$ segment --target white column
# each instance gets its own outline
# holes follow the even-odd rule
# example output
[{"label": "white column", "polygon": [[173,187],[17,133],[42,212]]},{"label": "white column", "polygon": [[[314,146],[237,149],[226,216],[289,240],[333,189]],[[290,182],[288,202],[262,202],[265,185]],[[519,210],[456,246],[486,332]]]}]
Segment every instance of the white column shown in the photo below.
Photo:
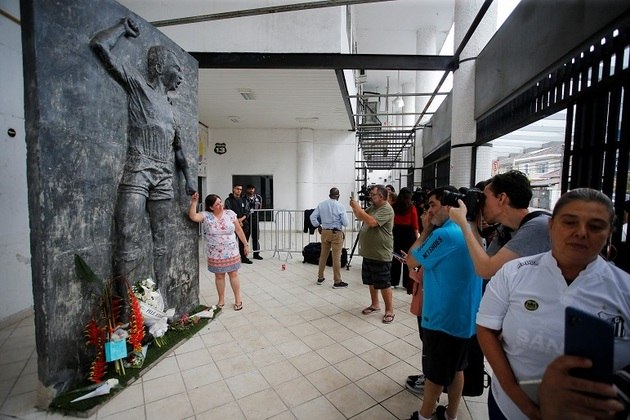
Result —
[{"label": "white column", "polygon": [[[433,55],[438,54],[440,46],[437,45],[437,33],[434,27],[420,28],[416,33],[416,53],[420,55]],[[442,75],[442,71],[428,72],[430,71],[416,72],[416,92],[431,93],[435,88]],[[429,96],[420,96],[415,98],[415,107],[420,113],[424,108],[429,100]]]},{"label": "white column", "polygon": [[[459,68],[453,73],[451,143],[451,161],[450,184],[457,187],[468,186],[477,181],[471,178],[472,147],[466,145],[473,143],[476,138],[476,123],[474,119],[475,75],[475,61],[471,60],[460,64]],[[496,1],[490,7],[460,56],[460,61],[476,57],[494,33],[496,28]],[[457,49],[484,2],[483,0],[456,0],[454,18],[454,44]],[[491,162],[480,162],[479,157],[486,159],[490,156],[483,153],[478,157],[477,166],[490,165]]]},{"label": "white column", "polygon": [[475,183],[485,180],[489,179],[492,175],[492,157],[491,153],[492,149],[490,144],[479,147],[477,150],[477,160],[475,178]]},{"label": "white column", "polygon": [[[410,96],[405,96],[407,97],[403,97],[404,102],[403,113],[407,113],[414,114],[416,107],[416,101],[414,97]],[[412,115],[403,115],[402,120],[402,125],[406,127],[412,127],[416,120],[416,116]],[[413,83],[403,83],[402,88],[402,93],[413,93],[415,90],[415,79]],[[407,186],[407,175],[408,171],[406,167],[401,173],[400,176],[401,181],[400,182],[401,186]],[[411,152],[403,154],[403,160],[413,160],[414,156],[410,154]],[[410,130],[410,128],[406,128],[403,130]]]},{"label": "white column", "polygon": [[[431,27],[419,29],[416,33],[416,50],[417,54],[426,55],[433,55],[437,54],[440,46],[437,45],[437,32]],[[441,72],[425,72],[416,72],[416,78],[415,91],[421,93],[433,92],[442,74]],[[416,141],[414,161],[414,167],[420,168],[424,165],[422,137],[423,130],[416,130]],[[415,98],[414,103],[414,111],[409,112],[421,112],[424,108],[429,100],[429,96],[420,96]],[[414,172],[414,181],[415,185],[419,186],[422,178],[422,170],[417,168]],[[413,116],[413,123],[417,120],[418,116]]]},{"label": "white column", "polygon": [[301,210],[311,208],[313,204],[313,191],[314,169],[314,133],[312,129],[299,129],[298,133],[297,144],[296,169],[296,209]]}]

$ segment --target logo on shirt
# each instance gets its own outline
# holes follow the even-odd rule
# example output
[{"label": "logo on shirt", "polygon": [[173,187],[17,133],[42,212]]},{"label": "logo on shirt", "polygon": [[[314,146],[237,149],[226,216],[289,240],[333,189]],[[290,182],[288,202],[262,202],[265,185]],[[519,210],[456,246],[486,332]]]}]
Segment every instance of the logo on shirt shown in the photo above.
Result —
[{"label": "logo on shirt", "polygon": [[435,249],[443,242],[443,238],[441,237],[437,237],[435,241],[430,245],[423,255],[423,258],[428,258]]},{"label": "logo on shirt", "polygon": [[625,337],[626,334],[625,323],[624,319],[620,315],[604,311],[600,311],[598,314],[599,318],[603,319],[609,322],[613,326],[614,330],[614,337],[618,338],[621,337]]},{"label": "logo on shirt", "polygon": [[539,304],[534,300],[528,299],[530,300],[525,301],[524,304],[525,309],[529,311],[534,311],[538,309],[539,308]]},{"label": "logo on shirt", "polygon": [[519,269],[524,266],[532,265],[533,266],[537,266],[539,265],[537,261],[533,260],[526,260],[521,262],[517,265],[517,269]]}]

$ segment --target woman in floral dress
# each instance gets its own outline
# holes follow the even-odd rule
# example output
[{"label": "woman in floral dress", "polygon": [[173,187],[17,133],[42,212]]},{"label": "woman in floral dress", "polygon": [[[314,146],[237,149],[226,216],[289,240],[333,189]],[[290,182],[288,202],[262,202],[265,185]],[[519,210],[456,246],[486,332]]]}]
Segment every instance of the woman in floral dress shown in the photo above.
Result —
[{"label": "woman in floral dress", "polygon": [[197,207],[199,195],[197,192],[192,195],[189,210],[189,217],[193,222],[203,223],[207,244],[206,250],[208,270],[215,274],[215,280],[218,296],[218,306],[223,308],[225,301],[225,274],[228,274],[235,301],[234,310],[241,310],[243,306],[240,294],[240,284],[238,274],[241,262],[236,236],[243,242],[245,254],[249,253],[248,242],[234,212],[223,207],[223,202],[219,196],[214,194],[208,195],[205,200],[205,211],[197,213]]}]

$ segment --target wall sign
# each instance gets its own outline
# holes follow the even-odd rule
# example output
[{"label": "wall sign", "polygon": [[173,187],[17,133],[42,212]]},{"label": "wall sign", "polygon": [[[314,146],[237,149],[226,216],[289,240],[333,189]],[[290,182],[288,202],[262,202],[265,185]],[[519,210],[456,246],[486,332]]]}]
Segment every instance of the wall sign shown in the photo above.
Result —
[{"label": "wall sign", "polygon": [[226,143],[215,143],[214,152],[217,154],[221,155],[227,152]]}]

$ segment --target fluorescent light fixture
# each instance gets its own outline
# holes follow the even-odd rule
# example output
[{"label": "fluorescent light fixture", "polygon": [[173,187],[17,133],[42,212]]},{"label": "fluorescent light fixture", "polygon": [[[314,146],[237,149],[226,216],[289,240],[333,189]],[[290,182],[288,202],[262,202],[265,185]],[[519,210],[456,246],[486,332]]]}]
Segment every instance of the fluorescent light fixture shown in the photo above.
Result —
[{"label": "fluorescent light fixture", "polygon": [[314,123],[318,121],[320,119],[317,117],[297,117],[295,118],[298,123],[304,123],[302,124],[310,123]]},{"label": "fluorescent light fixture", "polygon": [[[403,97],[398,96],[394,99],[393,104],[394,106],[399,108],[403,108],[404,106],[404,102],[402,98]],[[398,71],[398,90],[400,93],[400,71]]]},{"label": "fluorescent light fixture", "polygon": [[239,94],[246,100],[255,100],[255,96],[251,89],[247,89],[242,88],[238,89]]}]

